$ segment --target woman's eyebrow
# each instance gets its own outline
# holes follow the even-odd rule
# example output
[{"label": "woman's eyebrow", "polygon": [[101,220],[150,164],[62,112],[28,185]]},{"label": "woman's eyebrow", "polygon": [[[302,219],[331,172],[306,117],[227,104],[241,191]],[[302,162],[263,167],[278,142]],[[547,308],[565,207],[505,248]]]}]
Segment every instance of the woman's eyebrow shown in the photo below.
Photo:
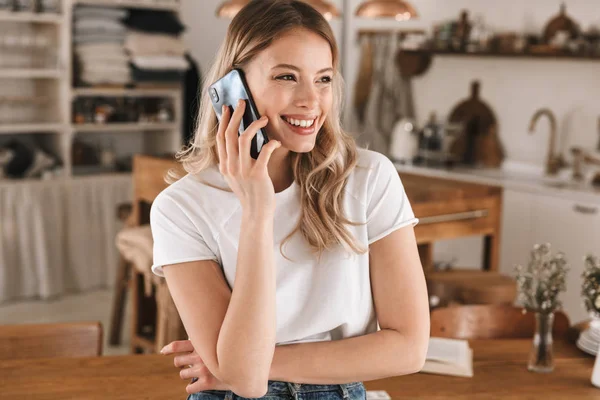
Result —
[{"label": "woman's eyebrow", "polygon": [[[300,69],[297,67],[293,65],[289,64],[279,64],[275,66],[271,69],[284,68],[290,69],[300,72]],[[329,71],[333,71],[333,68],[329,67],[327,68],[322,69],[316,72],[318,73],[318,74]]]}]

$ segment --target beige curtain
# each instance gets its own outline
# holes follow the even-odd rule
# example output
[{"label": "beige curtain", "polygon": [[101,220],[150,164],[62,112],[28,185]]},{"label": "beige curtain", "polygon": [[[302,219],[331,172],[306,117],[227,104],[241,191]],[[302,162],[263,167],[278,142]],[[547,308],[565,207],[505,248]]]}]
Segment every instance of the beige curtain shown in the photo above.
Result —
[{"label": "beige curtain", "polygon": [[110,287],[115,283],[118,255],[114,239],[121,226],[116,214],[117,205],[132,200],[132,186],[131,177],[126,175],[112,175],[99,177],[83,177],[70,180],[7,182],[0,182],[0,302],[26,298],[49,298],[73,291],[83,291],[95,288]]}]

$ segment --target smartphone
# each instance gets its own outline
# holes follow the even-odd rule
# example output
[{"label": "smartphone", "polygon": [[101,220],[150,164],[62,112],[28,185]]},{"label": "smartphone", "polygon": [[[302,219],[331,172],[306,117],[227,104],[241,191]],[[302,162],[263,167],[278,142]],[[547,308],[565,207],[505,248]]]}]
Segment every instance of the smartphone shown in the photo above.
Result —
[{"label": "smartphone", "polygon": [[[261,118],[260,117],[244,76],[242,69],[234,69],[209,87],[209,92],[212,104],[218,119],[220,123],[222,116],[222,106],[225,105],[229,108],[231,116],[237,107],[238,100],[243,99],[246,103],[245,111],[238,131],[238,136],[242,134],[249,126],[253,122]],[[251,157],[257,159],[263,146],[269,141],[264,128],[260,128],[251,141]]]}]

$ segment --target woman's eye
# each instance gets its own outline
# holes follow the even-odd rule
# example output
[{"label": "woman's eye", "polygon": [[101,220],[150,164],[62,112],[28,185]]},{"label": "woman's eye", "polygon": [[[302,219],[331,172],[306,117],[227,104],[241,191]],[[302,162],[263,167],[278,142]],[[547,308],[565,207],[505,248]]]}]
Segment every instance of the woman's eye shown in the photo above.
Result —
[{"label": "woman's eye", "polygon": [[330,83],[332,82],[332,78],[330,76],[326,76],[322,78],[322,82],[325,83]]},{"label": "woman's eye", "polygon": [[[292,75],[283,75],[276,78],[277,79],[286,81],[295,80],[295,77]],[[287,78],[292,78],[290,79],[285,79]]]}]

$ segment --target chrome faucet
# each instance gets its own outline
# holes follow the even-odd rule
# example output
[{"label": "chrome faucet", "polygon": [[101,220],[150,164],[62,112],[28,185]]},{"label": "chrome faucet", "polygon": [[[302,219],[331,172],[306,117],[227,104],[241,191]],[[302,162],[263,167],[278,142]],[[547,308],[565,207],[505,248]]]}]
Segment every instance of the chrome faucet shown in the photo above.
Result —
[{"label": "chrome faucet", "polygon": [[534,133],[535,127],[537,122],[541,116],[547,116],[550,122],[550,136],[548,150],[546,160],[545,173],[548,175],[556,175],[560,168],[567,166],[562,154],[556,154],[555,149],[557,130],[557,126],[556,119],[551,110],[547,108],[537,110],[530,121],[529,130],[530,134]]}]

